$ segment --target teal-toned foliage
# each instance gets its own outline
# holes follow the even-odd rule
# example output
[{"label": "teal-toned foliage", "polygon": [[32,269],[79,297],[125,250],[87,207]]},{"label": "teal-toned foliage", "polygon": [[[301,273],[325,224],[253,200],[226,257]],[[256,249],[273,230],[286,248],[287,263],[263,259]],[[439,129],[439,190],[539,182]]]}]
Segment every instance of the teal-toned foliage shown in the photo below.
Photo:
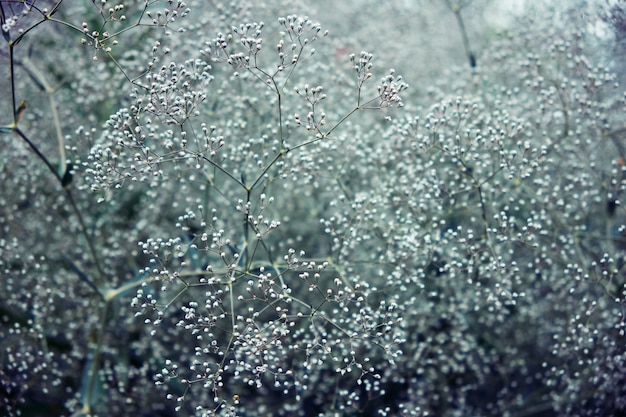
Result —
[{"label": "teal-toned foliage", "polygon": [[0,415],[131,416],[606,416],[626,413],[626,213],[621,203],[626,189],[626,140],[623,50],[625,4],[581,1],[566,5],[547,1],[506,12],[506,1],[369,1],[336,2],[163,0],[124,2],[75,0],[0,0],[3,38],[0,43],[0,224]]}]

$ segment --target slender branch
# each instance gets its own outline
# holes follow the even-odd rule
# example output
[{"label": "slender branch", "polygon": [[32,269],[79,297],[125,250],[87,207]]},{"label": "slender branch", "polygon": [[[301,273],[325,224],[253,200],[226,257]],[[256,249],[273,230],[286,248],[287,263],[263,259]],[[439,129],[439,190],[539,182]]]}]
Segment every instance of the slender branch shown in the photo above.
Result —
[{"label": "slender branch", "polygon": [[56,179],[61,185],[67,200],[70,204],[70,206],[79,223],[79,228],[86,240],[90,254],[99,276],[101,284],[105,282],[105,275],[100,263],[97,253],[89,234],[81,212],[69,188],[63,185],[63,178],[59,173],[56,168],[52,165],[48,159],[28,137],[24,134],[22,130],[15,126],[14,131],[31,149],[46,166]]},{"label": "slender branch", "polygon": [[9,57],[10,77],[11,91],[11,95],[13,114],[13,125],[17,127],[18,119],[18,111],[16,95],[15,80],[15,73],[14,44],[10,43],[9,46]]},{"label": "slender branch", "polygon": [[462,37],[463,46],[471,68],[476,67],[476,58],[474,54],[471,49],[468,35],[464,23],[461,13],[462,7],[458,4],[452,5],[451,0],[445,0],[448,7],[454,14]]},{"label": "slender branch", "polygon": [[106,302],[103,308],[100,320],[97,336],[95,350],[89,373],[89,379],[88,381],[85,395],[83,399],[83,405],[82,412],[86,415],[91,415],[91,407],[93,400],[93,393],[97,377],[100,364],[101,352],[104,336],[104,329],[105,329],[111,302]]}]

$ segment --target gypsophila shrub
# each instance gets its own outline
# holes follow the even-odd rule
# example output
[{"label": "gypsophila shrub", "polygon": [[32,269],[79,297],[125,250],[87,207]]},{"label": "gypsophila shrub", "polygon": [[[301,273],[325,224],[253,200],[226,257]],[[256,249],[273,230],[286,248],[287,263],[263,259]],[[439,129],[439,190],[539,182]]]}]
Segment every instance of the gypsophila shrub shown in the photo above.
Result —
[{"label": "gypsophila shrub", "polygon": [[[89,359],[84,366],[82,385],[75,400],[86,414],[103,406],[109,412],[121,412],[118,405],[123,403],[122,394],[133,389],[128,382],[130,369],[139,374],[152,363],[159,362],[164,366],[172,361],[163,357],[161,353],[169,353],[175,356],[176,360],[184,363],[189,353],[179,345],[171,346],[173,336],[167,335],[159,340],[160,352],[149,344],[149,340],[132,340],[144,334],[129,325],[119,326],[122,341],[132,341],[132,351],[123,356],[126,360],[119,362],[113,360],[115,353],[122,349],[113,336],[118,330],[107,331],[109,323],[122,319],[116,315],[118,299],[129,289],[140,283],[148,284],[158,277],[150,277],[152,269],[145,269],[146,275],[134,280],[122,263],[127,247],[120,239],[120,232],[125,233],[124,239],[137,241],[137,233],[147,234],[156,227],[147,223],[152,221],[158,224],[166,223],[170,215],[178,210],[178,204],[171,205],[172,197],[197,204],[205,201],[214,206],[226,208],[226,223],[219,226],[238,231],[235,235],[236,243],[214,242],[215,235],[223,233],[215,229],[208,229],[197,235],[207,225],[200,223],[193,232],[184,222],[195,215],[190,212],[180,218],[178,227],[184,228],[184,245],[189,246],[191,241],[206,242],[207,233],[211,235],[211,240],[217,247],[204,245],[195,257],[200,266],[194,264],[194,268],[205,271],[213,254],[219,255],[219,259],[226,260],[224,250],[235,259],[242,259],[240,268],[234,260],[229,272],[219,272],[207,282],[200,282],[195,287],[204,287],[201,293],[196,292],[197,288],[189,288],[189,293],[172,297],[170,309],[163,307],[163,312],[172,313],[172,317],[168,317],[168,323],[181,323],[175,314],[181,307],[177,300],[192,300],[204,293],[216,292],[214,303],[231,302],[220,316],[233,326],[244,316],[234,315],[235,311],[245,315],[252,315],[257,307],[262,317],[250,316],[251,324],[264,322],[271,319],[277,320],[276,326],[270,326],[265,329],[267,336],[290,335],[286,318],[293,319],[288,326],[302,326],[298,331],[306,335],[299,343],[303,346],[297,349],[304,367],[315,366],[323,363],[329,356],[333,346],[341,342],[340,338],[327,340],[328,327],[333,325],[346,341],[344,356],[355,361],[357,341],[351,348],[351,340],[359,340],[359,333],[348,328],[352,321],[345,318],[327,319],[329,307],[357,297],[351,289],[348,294],[340,289],[338,295],[333,295],[329,278],[324,280],[323,289],[319,288],[320,275],[327,266],[327,261],[298,260],[288,245],[304,240],[301,235],[291,236],[273,241],[268,236],[281,222],[264,220],[266,205],[265,191],[271,191],[277,178],[287,180],[288,175],[296,181],[301,160],[285,156],[321,141],[330,141],[335,128],[345,123],[348,117],[358,110],[376,109],[396,107],[400,104],[399,94],[405,87],[400,78],[392,74],[384,78],[377,89],[373,88],[365,94],[363,83],[371,77],[371,55],[364,53],[360,61],[353,60],[352,66],[356,75],[353,85],[353,100],[344,115],[332,121],[331,127],[325,127],[325,115],[319,108],[326,95],[319,86],[310,87],[305,82],[298,91],[293,91],[296,80],[293,70],[300,60],[306,59],[302,53],[313,54],[309,46],[320,34],[320,28],[307,19],[289,16],[279,21],[280,27],[285,29],[277,48],[277,71],[270,75],[257,59],[261,44],[260,30],[264,24],[242,25],[232,31],[239,38],[234,47],[244,46],[243,52],[230,51],[231,34],[227,40],[218,37],[198,53],[198,57],[192,60],[187,59],[181,66],[173,62],[162,65],[165,56],[170,55],[171,49],[158,39],[147,52],[149,59],[144,73],[133,78],[129,68],[142,68],[133,61],[122,65],[110,48],[117,45],[113,39],[119,36],[102,31],[101,27],[114,25],[118,20],[126,21],[126,14],[123,19],[117,15],[125,8],[121,5],[108,10],[108,15],[100,9],[93,20],[101,25],[99,30],[89,30],[92,21],[77,25],[51,18],[61,12],[36,9],[32,12],[40,19],[31,29],[50,20],[83,34],[83,45],[94,50],[90,58],[98,65],[104,55],[116,70],[122,73],[128,83],[135,88],[129,99],[134,104],[117,112],[110,118],[104,133],[97,138],[93,129],[77,128],[76,134],[82,146],[87,145],[91,148],[85,163],[79,159],[80,148],[62,146],[67,139],[59,136],[60,156],[65,159],[65,152],[77,155],[75,160],[62,161],[57,170],[45,155],[53,151],[35,143],[19,127],[22,115],[27,113],[24,105],[16,106],[14,123],[3,128],[7,133],[14,132],[31,148],[56,179],[65,195],[57,195],[61,218],[67,219],[68,225],[58,225],[59,233],[66,234],[71,230],[85,239],[87,251],[79,256],[71,250],[63,250],[63,256],[54,262],[64,267],[66,274],[60,274],[59,286],[68,272],[85,285],[79,287],[86,293],[73,297],[84,303],[82,309],[87,309],[90,304],[90,291],[102,299],[101,314],[95,312],[87,314],[85,318],[94,321],[86,327],[94,328],[92,334],[83,334],[84,342],[78,336],[71,339],[76,342],[70,346],[80,350],[72,356]],[[256,353],[249,351],[249,342],[241,344],[243,340],[250,337],[249,331],[245,331],[240,340],[235,340],[236,328],[227,329],[220,323],[221,333],[216,330],[216,337],[209,341],[219,347],[218,342],[232,344],[232,349],[226,347],[229,363],[224,362],[225,369],[237,367],[236,374],[244,373],[243,380],[246,384],[255,379],[260,387],[266,371],[262,367],[267,366],[265,356],[255,360]],[[274,306],[271,298],[279,294],[281,299],[292,291],[287,286],[276,288],[270,277],[280,269],[279,277],[293,270],[292,276],[299,278],[292,286],[302,292],[313,292],[308,301],[297,299],[299,308],[295,308],[292,314],[287,315],[287,305],[293,298],[288,298]],[[210,74],[212,64],[222,63],[245,72],[241,74],[232,74],[228,77],[237,77],[242,80],[242,85],[231,87],[232,79],[221,80],[224,90],[217,88],[213,98],[207,100],[206,91],[216,75]],[[147,3],[136,21],[124,30],[136,29],[144,24],[144,16],[153,27],[168,27],[172,11],[159,12],[150,11]],[[235,291],[239,292],[237,300],[246,294],[241,287],[248,284],[244,277],[269,281],[259,289],[261,294],[252,294],[250,300],[240,299],[242,308],[250,301],[251,306],[239,310],[233,303]],[[331,366],[331,371],[351,375],[353,366],[361,369],[360,374],[353,378],[361,379],[374,372],[374,368],[357,362],[342,361],[337,369]],[[220,382],[216,382],[215,388],[207,398],[208,407],[223,408],[223,395]],[[383,351],[396,341],[379,332],[374,332],[371,343]],[[268,369],[277,375],[273,385],[279,384],[278,378],[287,378],[294,373],[287,362],[282,370],[276,365]],[[92,190],[95,194],[94,200],[77,201],[70,190],[74,187],[81,191]],[[258,120],[245,117],[245,111],[256,106],[259,99],[267,101],[268,108],[259,107]],[[303,384],[305,389],[297,388],[307,393],[307,383],[302,383],[299,376],[293,383],[285,382],[285,392]],[[284,109],[287,104],[304,112],[306,119],[302,120]],[[367,360],[368,347],[360,347],[359,360]],[[218,126],[208,126],[199,120],[201,116],[217,122]],[[148,245],[154,240],[148,239],[145,244],[144,255],[151,257],[152,253]],[[11,32],[6,30],[11,54],[17,44],[10,39]],[[106,404],[99,400],[101,390],[109,391]],[[49,336],[52,331],[51,324],[45,324],[41,332]],[[206,398],[200,394],[191,404],[203,404]],[[230,364],[239,355],[250,358],[250,364],[243,360]],[[72,399],[65,404],[70,409],[80,407]],[[285,354],[267,355],[278,363]],[[198,366],[195,357],[192,362],[186,363],[188,370]],[[178,381],[184,392],[192,382]],[[216,129],[228,134],[229,144],[224,140],[225,136],[215,134]],[[7,292],[7,300],[18,305],[18,297],[10,297]],[[140,257],[129,258],[131,265],[141,261]],[[380,324],[376,322],[367,326],[372,326],[372,330],[362,330],[373,332]],[[73,84],[72,88],[82,91],[86,86]],[[56,320],[59,324],[70,321],[56,316]],[[233,117],[227,120],[221,117],[221,111]],[[165,271],[167,257],[159,259]],[[203,382],[207,386],[212,382],[209,374]],[[16,80],[13,86],[14,93],[21,87]],[[43,84],[38,76],[32,76],[36,84]],[[266,81],[271,81],[269,92],[264,90]],[[332,285],[341,287],[341,282],[337,277]],[[307,327],[295,322],[310,322],[307,335]],[[272,310],[281,311],[281,304],[283,313],[275,317]],[[169,208],[161,212],[157,209],[161,204]],[[87,336],[95,343],[92,347],[87,343]],[[199,200],[196,186],[203,190]],[[241,108],[241,101],[248,102],[248,107]],[[147,215],[144,208],[151,208],[152,215]],[[16,325],[20,321],[16,318],[8,322]],[[166,184],[176,183],[175,188],[167,188]],[[299,151],[303,162],[308,156]],[[67,368],[68,372],[76,374],[81,372]],[[58,302],[50,302],[51,307],[64,303]],[[275,258],[275,252],[285,254],[279,258]],[[167,331],[172,334],[178,330],[173,327]],[[191,276],[197,276],[196,270],[187,273]],[[59,106],[52,102],[53,113]],[[102,266],[101,259],[106,259],[108,265]],[[310,76],[310,82],[317,82],[316,77]],[[287,142],[288,138],[295,141],[293,146]],[[86,101],[79,101],[78,105],[88,105]],[[265,338],[263,332],[259,332],[258,338]],[[312,381],[325,382],[313,376]],[[235,252],[239,246],[242,251],[241,255]],[[83,326],[76,326],[77,331],[84,330]],[[314,74],[317,68],[312,66],[310,71]],[[138,223],[139,227],[133,229],[132,223]],[[85,271],[93,267],[94,274]],[[262,273],[268,267],[267,278]],[[242,138],[241,144],[232,139]],[[229,299],[222,300],[225,294],[229,294]],[[260,136],[251,138],[250,132]],[[369,340],[361,343],[369,347]],[[395,324],[390,319],[386,326]],[[271,206],[272,196],[266,202]],[[56,124],[60,124],[59,118],[55,117]],[[252,181],[247,184],[246,179],[251,177]],[[188,145],[187,134],[192,140]],[[85,175],[78,175],[83,168]],[[272,343],[280,344],[280,338]],[[136,409],[142,409],[139,401]],[[259,130],[258,125],[267,126]],[[128,363],[133,359],[139,363]],[[25,37],[27,31],[18,38]],[[84,220],[89,212],[89,220]],[[366,325],[362,323],[356,330]],[[70,315],[73,309],[67,308]],[[281,50],[284,43],[285,51]],[[90,229],[97,230],[94,234]]]},{"label": "gypsophila shrub", "polygon": [[[1,1],[0,6],[2,21],[2,112],[3,151],[0,166],[2,172],[0,256],[2,271],[1,301],[2,367],[0,373],[0,415],[39,414],[69,415],[73,411],[90,413],[100,392],[110,399],[106,411],[114,415],[150,409],[156,412],[167,407],[151,406],[149,397],[137,393],[153,385],[148,371],[150,356],[134,357],[137,348],[129,349],[128,344],[139,335],[127,315],[116,315],[124,289],[120,284],[128,282],[136,273],[131,266],[134,262],[123,239],[138,240],[128,228],[130,207],[103,208],[81,190],[80,159],[94,130],[109,116],[123,95],[116,89],[145,70],[134,73],[130,56],[125,59],[127,73],[120,72],[116,42],[126,33],[164,33],[171,22],[154,26],[142,16],[168,4],[141,2],[127,6],[102,3],[41,1]],[[87,140],[73,145],[70,136],[76,130]],[[171,12],[182,16],[185,10],[175,4]]]},{"label": "gypsophila shrub", "polygon": [[[230,115],[218,125],[207,126],[192,119],[202,119],[202,112],[173,117],[183,106],[167,94],[172,78],[188,87],[186,68],[171,64],[160,69],[158,77],[148,73],[147,79],[153,81],[128,112],[118,113],[111,120],[105,138],[107,146],[93,149],[92,190],[123,188],[125,181],[145,182],[154,188],[174,174],[179,183],[197,183],[205,189],[202,197],[195,200],[198,206],[177,218],[178,237],[146,240],[140,244],[144,254],[151,258],[144,287],[131,302],[158,338],[161,332],[175,332],[196,347],[189,351],[175,353],[157,376],[157,384],[176,382],[183,390],[169,395],[183,407],[190,402],[194,409],[209,414],[275,409],[277,396],[283,413],[298,408],[303,401],[320,408],[325,400],[317,396],[334,390],[337,384],[362,383],[380,378],[370,356],[393,361],[401,335],[393,331],[400,320],[395,306],[375,297],[375,304],[368,303],[368,284],[342,277],[326,258],[313,258],[288,246],[289,242],[310,246],[295,230],[284,240],[272,237],[284,220],[271,218],[272,213],[284,213],[293,206],[290,198],[281,205],[267,193],[308,187],[297,174],[306,160],[318,155],[305,152],[319,142],[331,142],[333,132],[357,111],[386,109],[401,106],[400,94],[407,86],[392,72],[370,91],[363,87],[372,76],[372,55],[364,52],[349,59],[354,74],[352,103],[333,111],[341,115],[328,123],[322,107],[326,98],[323,86],[288,87],[301,78],[296,67],[312,55],[311,45],[322,33],[320,27],[306,18],[291,16],[279,19],[280,36],[275,51],[275,64],[260,66],[267,55],[262,46],[264,23],[252,23],[233,28],[231,33],[217,35],[201,53],[213,66],[226,65],[234,72],[217,73],[230,81],[223,89],[239,102],[230,103],[228,95],[211,106]],[[248,97],[232,80],[240,80],[246,91],[258,91],[263,103],[252,117],[261,120],[249,127],[249,118],[230,119],[240,111],[240,100],[253,107],[259,97]],[[267,401],[243,402],[241,391],[256,390]],[[337,399],[336,409],[362,407],[358,399]],[[220,87],[223,82],[208,75],[198,77]],[[300,194],[312,204],[320,204],[310,195]],[[336,375],[328,386],[323,374]],[[375,393],[379,388],[370,382],[366,389]],[[209,66],[195,60],[195,70]],[[289,221],[300,223],[297,211]],[[219,201],[226,211],[213,207]],[[301,109],[303,117],[289,109]],[[161,130],[172,124],[177,130]],[[211,115],[217,124],[223,119]],[[165,139],[152,132],[164,132]]]},{"label": "gypsophila shrub", "polygon": [[[582,0],[570,6],[535,5],[501,34],[487,26],[488,2],[438,1],[424,8],[400,1],[313,5],[280,0],[267,2],[0,0],[2,34],[0,99],[3,151],[0,155],[0,340],[0,415],[395,416],[607,416],[625,413],[626,214],[622,205],[626,174],[623,116],[626,104],[618,60],[608,52],[620,42],[619,5],[603,7]],[[413,88],[381,61],[407,72]],[[337,26],[329,36],[317,20]]]},{"label": "gypsophila shrub", "polygon": [[[470,77],[457,78],[454,90],[467,97],[446,99],[398,126],[386,142],[375,142],[369,167],[386,166],[373,177],[389,179],[387,184],[370,190],[361,199],[379,207],[363,228],[389,231],[377,237],[390,251],[379,258],[397,267],[388,280],[389,291],[407,299],[395,301],[415,316],[403,317],[411,326],[403,352],[413,352],[412,361],[388,374],[409,397],[402,410],[438,415],[468,415],[488,413],[556,413],[566,415],[612,415],[623,411],[623,380],[624,338],[623,214],[618,207],[624,183],[622,125],[623,95],[607,68],[590,64],[597,56],[593,37],[573,29],[568,37],[544,28],[539,39],[534,30],[508,39],[484,59],[497,59],[498,67],[479,67]],[[328,227],[342,237],[365,212],[328,222]],[[361,241],[354,240],[347,256],[360,254]],[[354,202],[346,202],[343,213],[354,210]],[[418,299],[408,288],[423,288]],[[397,155],[394,163],[385,166],[391,155]],[[383,215],[380,207],[394,208]]]}]

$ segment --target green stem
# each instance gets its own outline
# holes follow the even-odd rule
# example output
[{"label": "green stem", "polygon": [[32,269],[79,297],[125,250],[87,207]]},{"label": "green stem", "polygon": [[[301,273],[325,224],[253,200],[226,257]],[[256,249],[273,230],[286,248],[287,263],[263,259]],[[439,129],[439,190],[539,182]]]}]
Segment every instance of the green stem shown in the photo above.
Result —
[{"label": "green stem", "polygon": [[[96,268],[101,283],[105,283],[105,275],[100,263],[96,250],[90,237],[84,220],[80,210],[69,188],[67,187],[62,187],[66,198],[69,203],[71,208],[79,223],[79,228],[86,240],[90,254]],[[28,137],[18,127],[14,127],[14,131],[31,149],[46,166],[60,184],[63,185],[63,178],[58,172],[56,168],[52,165],[48,159]],[[103,296],[104,294],[101,289],[98,295]]]},{"label": "green stem", "polygon": [[463,46],[471,68],[476,67],[476,58],[474,54],[471,50],[469,39],[464,23],[461,13],[462,8],[459,4],[453,5],[451,4],[450,0],[445,0],[448,7],[454,14],[462,37]]},{"label": "green stem", "polygon": [[86,415],[90,415],[93,398],[93,392],[98,374],[104,335],[104,329],[105,329],[111,302],[106,302],[101,314],[100,323],[98,330],[95,349],[90,371],[89,372],[89,378],[85,395],[83,399],[83,405],[82,412]]}]

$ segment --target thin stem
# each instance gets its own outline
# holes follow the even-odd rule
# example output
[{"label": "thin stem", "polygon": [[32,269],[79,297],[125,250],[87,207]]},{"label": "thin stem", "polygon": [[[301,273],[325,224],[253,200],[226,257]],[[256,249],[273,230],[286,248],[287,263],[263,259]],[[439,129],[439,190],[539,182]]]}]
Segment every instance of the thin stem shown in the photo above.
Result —
[{"label": "thin stem", "polygon": [[111,302],[106,302],[101,315],[97,336],[95,350],[89,373],[89,378],[86,391],[83,401],[83,406],[82,410],[84,414],[89,415],[91,414],[92,396],[98,374],[99,367],[104,335],[104,329],[105,329]]},{"label": "thin stem", "polygon": [[448,7],[454,14],[462,37],[463,46],[471,68],[476,67],[476,58],[474,54],[471,49],[468,35],[464,23],[461,13],[462,7],[458,4],[452,5],[451,0],[445,0]]},{"label": "thin stem", "polygon": [[9,46],[9,59],[10,75],[11,91],[11,95],[13,114],[13,126],[17,126],[18,120],[18,112],[16,95],[15,80],[15,74],[14,51],[14,44],[10,43]]},{"label": "thin stem", "polygon": [[248,188],[246,195],[246,204],[244,208],[243,231],[243,251],[244,265],[252,261],[248,257],[249,250],[248,249],[249,235],[250,221],[249,219],[250,215],[249,210],[251,198],[251,188]]},{"label": "thin stem", "polygon": [[49,92],[49,98],[53,117],[58,144],[59,152],[60,169],[59,171],[61,175],[65,174],[67,168],[67,164],[65,150],[64,140],[61,127],[59,116],[57,108],[56,101],[52,92]]},{"label": "thin stem", "polygon": [[[105,279],[105,275],[101,267],[97,253],[92,241],[80,210],[69,188],[61,186],[66,197],[79,223],[79,228],[86,240],[90,254],[99,276],[101,283],[104,283]],[[33,151],[46,166],[60,184],[63,185],[63,178],[58,172],[56,168],[52,165],[48,159],[28,137],[19,128],[15,127],[14,131]],[[103,295],[102,289],[98,292],[102,297]]]},{"label": "thin stem", "polygon": [[203,155],[198,155],[197,157],[206,161],[215,168],[226,175],[236,183],[245,189],[247,189],[246,185],[241,181],[235,177],[228,171],[221,167],[220,165]]},{"label": "thin stem", "polygon": [[56,101],[54,97],[55,89],[51,87],[44,75],[30,60],[27,56],[20,64],[36,84],[42,90],[48,95],[56,133],[59,151],[60,168],[59,171],[60,175],[64,174],[66,170],[66,161],[64,140],[57,106]]},{"label": "thin stem", "polygon": [[43,15],[42,19],[34,23],[34,24],[23,31],[13,40],[9,41],[9,48],[11,49],[16,45],[31,31],[37,27],[44,22],[52,20],[52,15],[54,15],[59,8],[63,2],[63,0],[59,0],[50,11],[46,14],[43,13],[43,11],[37,8],[32,4],[28,6],[33,8]]},{"label": "thin stem", "polygon": [[459,9],[455,14],[456,19],[462,36],[464,49],[469,62],[470,67],[472,68],[476,67],[476,58],[474,54],[471,49],[468,36],[465,27],[463,19]]}]

